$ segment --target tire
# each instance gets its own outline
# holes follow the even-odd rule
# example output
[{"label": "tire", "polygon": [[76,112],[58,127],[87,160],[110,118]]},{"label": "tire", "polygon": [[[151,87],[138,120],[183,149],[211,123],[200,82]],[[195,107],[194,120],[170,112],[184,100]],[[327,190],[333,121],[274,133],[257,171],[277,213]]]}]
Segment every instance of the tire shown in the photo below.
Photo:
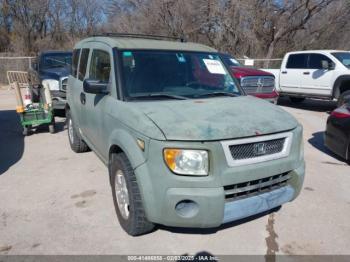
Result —
[{"label": "tire", "polygon": [[22,131],[23,136],[28,136],[30,133],[30,127],[26,126],[24,127],[23,128],[23,133]]},{"label": "tire", "polygon": [[52,135],[53,134],[55,133],[55,120],[53,116],[52,122],[49,124],[49,131]]},{"label": "tire", "polygon": [[54,124],[50,124],[49,127],[49,132],[52,134],[56,133],[55,132],[55,125]]},{"label": "tire", "polygon": [[290,102],[296,103],[300,103],[304,101],[306,99],[302,97],[290,97],[288,98],[292,101]]},{"label": "tire", "polygon": [[346,162],[349,166],[350,164],[350,141],[347,149],[347,157]]},{"label": "tire", "polygon": [[345,102],[349,102],[350,100],[350,90],[346,90],[348,91],[343,91],[345,92],[341,93],[338,99],[337,104],[338,107],[342,106]]},{"label": "tire", "polygon": [[89,147],[86,144],[82,139],[77,131],[77,129],[71,117],[70,111],[68,109],[66,116],[67,125],[67,129],[68,137],[71,149],[75,152],[77,153],[81,153],[89,151]]},{"label": "tire", "polygon": [[148,221],[146,217],[137,181],[131,165],[128,159],[124,153],[120,153],[118,154],[112,154],[109,166],[110,179],[114,204],[116,213],[120,224],[126,233],[132,236],[138,236],[149,232],[154,229],[154,224]]}]

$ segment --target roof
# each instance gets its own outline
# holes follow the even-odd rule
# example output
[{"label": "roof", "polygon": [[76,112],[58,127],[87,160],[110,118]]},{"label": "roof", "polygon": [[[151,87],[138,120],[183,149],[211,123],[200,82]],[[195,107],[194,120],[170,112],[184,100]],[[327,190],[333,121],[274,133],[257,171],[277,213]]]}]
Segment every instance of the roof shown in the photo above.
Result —
[{"label": "roof", "polygon": [[217,52],[217,50],[207,46],[201,44],[189,42],[171,41],[152,39],[140,38],[126,37],[100,36],[95,37],[90,37],[85,39],[81,41],[76,44],[75,48],[79,48],[85,43],[91,42],[93,41],[102,42],[108,45],[113,48],[115,47],[119,49],[123,49],[127,50],[130,49],[153,50],[171,50],[188,51],[211,52]]},{"label": "roof", "polygon": [[322,54],[326,53],[329,54],[327,53],[340,52],[348,52],[350,51],[342,50],[304,50],[302,51],[294,51],[286,53],[288,54],[297,54],[301,53],[299,54],[306,53],[322,53]]}]

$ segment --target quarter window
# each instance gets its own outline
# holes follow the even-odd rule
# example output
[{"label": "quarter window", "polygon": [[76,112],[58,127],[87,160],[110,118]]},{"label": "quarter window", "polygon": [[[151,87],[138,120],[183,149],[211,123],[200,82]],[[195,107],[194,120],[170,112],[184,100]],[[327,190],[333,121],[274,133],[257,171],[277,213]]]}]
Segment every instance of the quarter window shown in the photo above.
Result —
[{"label": "quarter window", "polygon": [[331,59],[330,60],[327,56],[320,54],[310,54],[309,63],[309,68],[312,69],[322,69],[322,61],[328,61],[329,64],[331,64],[333,63]]},{"label": "quarter window", "polygon": [[89,49],[82,49],[80,61],[79,66],[79,71],[78,76],[79,80],[83,81],[86,73],[87,64],[89,55]]},{"label": "quarter window", "polygon": [[288,59],[287,66],[285,67],[293,69],[298,69],[307,68],[307,59],[308,55],[306,54],[291,54]]},{"label": "quarter window", "polygon": [[80,52],[81,50],[79,49],[75,49],[73,52],[72,61],[72,65],[71,72],[72,76],[76,77],[77,76],[77,72],[79,59]]},{"label": "quarter window", "polygon": [[109,53],[101,50],[93,50],[92,56],[91,58],[90,67],[89,78],[91,79],[98,80],[102,82],[109,82],[109,81],[111,66],[110,58]]}]

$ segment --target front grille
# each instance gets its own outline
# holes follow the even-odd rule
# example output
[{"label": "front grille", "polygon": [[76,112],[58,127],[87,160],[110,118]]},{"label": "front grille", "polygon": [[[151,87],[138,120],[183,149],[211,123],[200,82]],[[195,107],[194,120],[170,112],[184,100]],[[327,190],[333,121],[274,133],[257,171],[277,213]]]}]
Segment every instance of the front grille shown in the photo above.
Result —
[{"label": "front grille", "polygon": [[292,176],[287,172],[282,174],[281,174],[264,178],[237,184],[230,185],[224,186],[225,196],[225,201],[233,201],[244,198],[268,192],[282,187],[287,185],[288,181]]},{"label": "front grille", "polygon": [[273,139],[273,140],[257,142],[253,143],[241,144],[233,145],[229,146],[229,149],[234,160],[238,160],[249,159],[263,156],[270,155],[282,152],[286,138],[281,138],[277,139]]},{"label": "front grille", "polygon": [[61,81],[61,87],[62,91],[66,91],[67,90],[68,78],[62,78]]},{"label": "front grille", "polygon": [[243,77],[241,80],[241,85],[247,94],[264,93],[272,93],[275,87],[275,80],[273,77],[267,76],[252,76],[250,77]]}]

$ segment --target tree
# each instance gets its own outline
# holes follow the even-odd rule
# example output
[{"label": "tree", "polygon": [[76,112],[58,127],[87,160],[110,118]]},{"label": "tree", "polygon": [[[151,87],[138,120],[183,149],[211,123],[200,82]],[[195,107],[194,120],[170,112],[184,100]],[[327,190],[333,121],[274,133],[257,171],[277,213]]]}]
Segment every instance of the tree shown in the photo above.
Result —
[{"label": "tree", "polygon": [[9,11],[9,13],[12,19],[14,30],[16,33],[16,37],[22,38],[25,49],[28,54],[33,50],[33,44],[38,38],[42,39],[45,37],[46,29],[47,25],[46,20],[49,8],[49,0],[38,0],[34,1],[18,0],[4,0],[4,4]]}]

